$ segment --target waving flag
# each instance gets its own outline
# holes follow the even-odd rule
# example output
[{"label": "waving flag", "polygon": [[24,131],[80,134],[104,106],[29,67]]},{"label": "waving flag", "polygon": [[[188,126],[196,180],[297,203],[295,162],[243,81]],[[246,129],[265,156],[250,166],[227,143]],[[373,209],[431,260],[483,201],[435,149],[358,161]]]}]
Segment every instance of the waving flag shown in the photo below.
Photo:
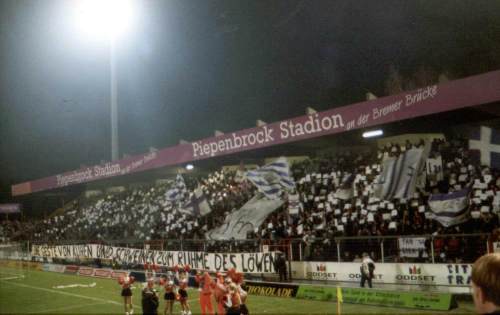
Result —
[{"label": "waving flag", "polygon": [[181,174],[178,174],[176,178],[175,187],[171,189],[166,192],[167,200],[172,201],[177,201],[182,200],[187,189],[183,178]]},{"label": "waving flag", "polygon": [[295,188],[295,183],[291,175],[287,159],[282,157],[271,163],[255,170],[248,171],[246,175],[247,179],[251,181],[257,188],[261,192],[270,199],[279,199],[284,189],[290,190]]},{"label": "waving flag", "polygon": [[235,210],[226,216],[224,223],[220,226],[211,230],[206,233],[206,238],[212,240],[229,240],[234,238],[236,240],[243,240],[247,239],[247,233],[253,231],[261,225],[269,215],[283,205],[283,200],[277,199],[267,199],[263,194],[258,194],[248,201],[243,207],[238,210]]},{"label": "waving flag", "polygon": [[375,196],[383,200],[389,200],[393,198],[399,198],[410,199],[413,195],[417,186],[417,182],[420,176],[425,173],[425,164],[428,154],[427,150],[414,148],[404,152],[396,158],[394,157],[388,158],[382,162],[382,171],[376,185]]},{"label": "waving flag", "polygon": [[480,158],[481,164],[490,167],[500,169],[500,131],[481,125],[479,135],[473,135],[469,141],[469,150],[476,150],[480,152]]},{"label": "waving flag", "polygon": [[195,216],[203,216],[209,214],[212,210],[201,188],[197,188],[192,195],[190,200],[186,204],[181,207],[180,211],[187,214]]},{"label": "waving flag", "polygon": [[429,199],[428,203],[431,210],[430,219],[434,219],[446,227],[460,224],[468,220],[469,216],[469,197],[468,199],[469,189],[465,187],[465,189],[449,194],[433,194]]}]

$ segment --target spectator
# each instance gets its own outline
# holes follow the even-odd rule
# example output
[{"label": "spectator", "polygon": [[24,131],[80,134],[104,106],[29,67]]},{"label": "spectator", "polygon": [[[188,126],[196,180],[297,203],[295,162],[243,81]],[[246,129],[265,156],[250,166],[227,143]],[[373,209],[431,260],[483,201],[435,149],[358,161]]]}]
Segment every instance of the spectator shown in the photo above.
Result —
[{"label": "spectator", "polygon": [[286,259],[284,253],[282,253],[280,252],[275,262],[275,267],[276,271],[279,275],[279,281],[281,282],[286,281],[288,280],[287,269],[287,264]]},{"label": "spectator", "polygon": [[473,298],[476,310],[479,314],[500,314],[500,254],[498,253],[481,256],[474,264],[471,277],[471,283],[473,294]]},{"label": "spectator", "polygon": [[142,291],[142,306],[143,314],[146,315],[156,315],[158,314],[157,310],[159,305],[159,299],[155,289],[154,288],[154,280],[151,279],[147,281],[147,285]]}]

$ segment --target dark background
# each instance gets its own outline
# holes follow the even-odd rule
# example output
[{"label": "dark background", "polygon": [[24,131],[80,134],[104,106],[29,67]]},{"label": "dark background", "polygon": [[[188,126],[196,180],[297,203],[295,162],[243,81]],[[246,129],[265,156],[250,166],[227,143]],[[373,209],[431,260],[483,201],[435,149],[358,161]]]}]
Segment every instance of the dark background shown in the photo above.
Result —
[{"label": "dark background", "polygon": [[[120,155],[144,153],[151,146],[161,148],[177,144],[180,139],[193,140],[211,136],[214,130],[231,131],[254,126],[256,118],[270,122],[303,114],[306,106],[321,110],[364,100],[366,91],[382,96],[436,82],[442,73],[450,80],[500,68],[500,1],[291,1],[199,1],[193,0],[163,1],[150,0],[138,2],[137,23],[126,36],[119,41],[117,51]],[[84,38],[73,29],[68,14],[72,1],[1,0],[0,5],[0,169],[1,199],[8,199],[11,184],[52,175],[110,159],[109,86],[109,55],[106,41]]]}]

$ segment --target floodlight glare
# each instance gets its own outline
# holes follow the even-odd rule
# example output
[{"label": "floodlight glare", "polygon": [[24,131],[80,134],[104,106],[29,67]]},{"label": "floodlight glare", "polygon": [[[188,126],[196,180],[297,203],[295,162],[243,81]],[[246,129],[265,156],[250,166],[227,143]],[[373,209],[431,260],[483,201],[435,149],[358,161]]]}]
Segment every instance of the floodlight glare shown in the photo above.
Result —
[{"label": "floodlight glare", "polygon": [[364,132],[362,135],[363,138],[368,138],[375,137],[383,135],[383,130],[379,129],[380,130],[375,130]]},{"label": "floodlight glare", "polygon": [[76,4],[76,19],[78,26],[82,32],[90,36],[102,36],[117,37],[125,32],[130,25],[133,19],[134,8],[132,0],[80,0]]},{"label": "floodlight glare", "polygon": [[186,170],[188,170],[189,171],[194,169],[194,166],[191,164],[187,164],[186,166]]}]

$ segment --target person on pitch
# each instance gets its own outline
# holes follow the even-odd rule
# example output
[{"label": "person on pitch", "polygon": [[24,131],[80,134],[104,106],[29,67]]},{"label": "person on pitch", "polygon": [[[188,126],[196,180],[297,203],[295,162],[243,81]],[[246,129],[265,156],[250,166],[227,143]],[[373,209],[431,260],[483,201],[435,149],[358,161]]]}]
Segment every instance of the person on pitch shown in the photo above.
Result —
[{"label": "person on pitch", "polygon": [[158,314],[157,310],[159,305],[159,299],[157,295],[156,291],[154,288],[154,281],[153,279],[149,279],[146,286],[142,291],[142,303],[143,315],[156,315]]},{"label": "person on pitch", "polygon": [[132,302],[132,294],[131,285],[134,283],[135,279],[133,276],[127,276],[125,277],[119,277],[118,282],[121,286],[122,287],[121,296],[123,297],[124,303],[125,314],[128,315],[132,315],[134,311],[133,305]]},{"label": "person on pitch", "polygon": [[240,304],[239,306],[240,312],[243,315],[249,315],[249,311],[246,305],[246,300],[248,295],[247,293],[243,288],[244,277],[243,273],[239,272],[238,272],[233,268],[232,268],[228,271],[228,275],[231,279],[231,283],[235,285],[238,291],[239,300]]},{"label": "person on pitch", "polygon": [[188,301],[188,294],[187,290],[188,286],[188,279],[187,272],[189,271],[189,267],[187,265],[184,270],[180,271],[177,271],[176,274],[178,281],[179,285],[178,294],[179,301],[181,305],[182,310],[181,315],[192,315]]},{"label": "person on pitch", "polygon": [[374,276],[375,265],[373,261],[369,256],[367,253],[363,253],[363,255],[362,264],[360,268],[361,274],[361,280],[360,285],[361,287],[365,287],[365,282],[369,282],[368,283],[369,288],[372,288],[372,280]]},{"label": "person on pitch", "polygon": [[279,275],[279,280],[280,282],[287,281],[287,275],[288,277],[287,270],[287,264],[285,256],[285,254],[281,252],[278,252],[278,256],[276,261],[275,262],[275,269],[276,271]]},{"label": "person on pitch", "polygon": [[483,256],[476,260],[472,268],[471,281],[472,293],[476,311],[480,314],[500,314],[500,253],[491,253]]},{"label": "person on pitch", "polygon": [[226,279],[230,284],[230,279],[228,276],[225,280],[224,277],[220,272],[216,272],[216,281],[212,281],[212,286],[214,294],[215,301],[217,305],[217,314],[220,315],[224,315],[225,313],[225,307],[224,309],[225,302],[225,298],[228,292],[225,283]]},{"label": "person on pitch", "polygon": [[212,282],[214,282],[206,270],[203,274],[199,273],[196,274],[196,281],[199,287],[199,297],[201,312],[202,315],[211,314],[209,315],[214,315],[214,312],[212,304]]},{"label": "person on pitch", "polygon": [[173,305],[175,301],[176,297],[176,287],[173,281],[173,280],[162,278],[160,280],[160,285],[164,286],[165,294],[164,292],[165,307],[164,311],[164,315],[172,315],[173,313]]},{"label": "person on pitch", "polygon": [[229,286],[229,292],[226,307],[227,305],[227,310],[226,314],[229,315],[240,315],[241,313],[241,299],[238,287],[235,283],[231,283]]}]

